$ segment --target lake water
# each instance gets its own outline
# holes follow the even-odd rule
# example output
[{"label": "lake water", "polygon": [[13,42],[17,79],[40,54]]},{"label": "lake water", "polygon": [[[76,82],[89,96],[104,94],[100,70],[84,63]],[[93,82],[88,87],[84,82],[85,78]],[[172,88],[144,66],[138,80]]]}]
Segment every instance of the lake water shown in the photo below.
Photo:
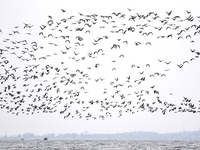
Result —
[{"label": "lake water", "polygon": [[4,141],[0,140],[0,150],[19,150],[23,149],[24,150],[194,150],[192,149],[200,150],[200,141],[131,141],[125,140],[127,141],[118,140],[120,141],[114,140],[63,140],[50,140],[46,141],[40,140],[23,140],[25,141],[17,140],[10,140]]}]

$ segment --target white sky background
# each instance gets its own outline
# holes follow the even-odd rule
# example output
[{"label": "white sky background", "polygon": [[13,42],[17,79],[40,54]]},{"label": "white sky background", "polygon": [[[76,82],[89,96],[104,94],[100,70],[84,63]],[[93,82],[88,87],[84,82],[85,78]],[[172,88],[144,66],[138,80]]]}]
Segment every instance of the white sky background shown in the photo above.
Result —
[{"label": "white sky background", "polygon": [[[200,73],[199,69],[200,63],[199,59],[185,64],[183,68],[178,68],[176,64],[181,64],[184,60],[188,60],[195,55],[190,53],[190,49],[196,49],[197,52],[200,52],[200,34],[194,37],[194,43],[189,43],[190,39],[179,41],[176,38],[158,41],[155,37],[151,38],[146,38],[130,34],[125,36],[113,37],[107,33],[103,33],[96,30],[89,35],[82,34],[86,43],[103,35],[107,34],[113,43],[102,43],[96,50],[100,49],[99,47],[107,45],[108,51],[108,59],[100,58],[97,60],[93,60],[75,67],[85,70],[89,66],[94,68],[94,63],[99,63],[100,67],[97,71],[93,71],[90,75],[93,80],[99,77],[106,78],[107,84],[111,87],[109,84],[115,78],[120,77],[121,81],[126,81],[126,77],[132,73],[133,77],[133,81],[138,78],[135,72],[129,72],[130,70],[126,64],[134,64],[142,67],[141,72],[144,71],[148,75],[157,72],[163,72],[166,68],[171,70],[165,73],[167,77],[146,80],[141,86],[136,86],[131,90],[139,91],[143,89],[150,90],[150,86],[154,86],[160,92],[160,96],[163,102],[168,101],[179,105],[184,96],[189,98],[198,107],[200,98],[199,94],[200,86],[200,81],[199,79]],[[30,42],[37,41],[38,45],[44,46],[43,52],[37,50],[36,56],[52,55],[57,50],[46,44],[55,41],[41,38],[37,35],[40,31],[39,26],[46,23],[49,19],[48,16],[50,15],[56,20],[65,17],[60,9],[65,9],[67,16],[73,15],[79,17],[79,12],[85,15],[93,14],[106,15],[110,15],[114,12],[120,12],[128,14],[142,13],[146,14],[151,11],[157,12],[159,16],[166,16],[165,11],[173,10],[172,15],[188,16],[185,10],[191,11],[192,16],[200,16],[200,12],[198,8],[200,4],[199,0],[187,1],[162,1],[107,1],[75,1],[71,2],[63,1],[30,1],[20,0],[16,1],[6,0],[0,0],[0,28],[3,33],[0,33],[0,48],[5,48],[4,39],[9,38],[14,40],[25,39]],[[133,114],[126,114],[124,111],[122,117],[118,117],[118,112],[114,109],[110,110],[114,117],[107,117],[103,120],[99,119],[95,120],[91,119],[87,120],[83,117],[82,119],[69,117],[64,119],[64,115],[58,112],[46,114],[41,113],[30,115],[19,114],[17,117],[15,114],[7,113],[7,109],[0,109],[0,116],[1,120],[0,125],[0,136],[22,134],[27,132],[41,135],[47,133],[81,133],[85,131],[92,133],[110,133],[140,131],[153,131],[161,133],[178,132],[183,130],[183,124],[186,131],[198,130],[200,127],[200,115],[187,112],[185,113],[170,113],[168,112],[164,115],[159,111],[155,113],[150,113],[146,111]],[[68,62],[72,67],[72,61],[66,62],[64,66],[59,63],[66,60],[65,55],[59,55],[45,61],[39,61],[36,63],[43,67],[48,63],[51,65],[63,68],[68,67]],[[133,48],[124,46],[124,49],[117,50],[112,59],[110,55],[111,53],[110,48],[117,38],[125,38],[131,42],[132,39]],[[101,88],[100,83],[93,82],[92,87],[88,87],[91,93],[90,98],[95,100],[103,98],[100,96],[96,97],[97,94],[100,95],[96,90],[97,86],[99,90],[106,88],[104,83]],[[26,64],[10,55],[5,56],[16,66],[23,68]],[[26,36],[23,23],[30,23],[34,27],[27,31],[32,33],[32,36]],[[153,46],[145,46],[138,47],[134,46],[134,41],[139,41],[144,44],[150,40]],[[16,36],[9,36],[8,34],[15,30],[15,26],[19,26],[20,35]],[[123,66],[120,62],[119,55],[124,54],[127,61]],[[90,113],[95,114],[100,114],[95,107],[90,106]],[[123,71],[116,72],[108,71],[111,67],[121,68]],[[169,66],[159,63],[157,59],[164,60],[171,63]],[[56,40],[59,44],[58,52],[63,49],[62,41]],[[119,60],[117,65],[113,65],[110,61],[116,58]],[[23,92],[22,83],[17,82],[17,88]],[[179,22],[175,22],[176,24],[187,27],[193,23],[184,24]],[[86,54],[94,48],[89,46],[84,49]],[[151,93],[153,100],[150,98],[145,100],[151,102],[156,100],[154,95]],[[52,75],[45,79],[52,83]],[[200,19],[196,19],[194,23],[198,25]],[[76,33],[69,36],[76,37],[80,33]],[[144,67],[147,63],[151,64],[150,68]],[[3,91],[5,84],[0,87],[0,91]],[[35,85],[35,82],[30,82],[31,87]],[[130,92],[130,89],[124,90],[125,93]],[[135,9],[130,12],[126,8]],[[78,107],[73,106],[72,109],[77,109]],[[4,71],[1,68],[0,73]],[[151,31],[150,27],[147,32]],[[171,34],[166,32],[165,35]],[[77,52],[81,51],[77,48]],[[63,86],[62,90],[66,90]],[[108,94],[110,98],[112,94]],[[5,46],[12,46],[7,44]],[[10,81],[8,84],[12,84]]]}]

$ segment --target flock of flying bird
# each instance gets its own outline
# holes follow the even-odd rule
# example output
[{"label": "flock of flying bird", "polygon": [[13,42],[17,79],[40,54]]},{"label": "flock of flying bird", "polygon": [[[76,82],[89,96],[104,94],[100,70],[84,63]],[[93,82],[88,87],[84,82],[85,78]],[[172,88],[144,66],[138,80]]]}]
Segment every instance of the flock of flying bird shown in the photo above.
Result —
[{"label": "flock of flying bird", "polygon": [[[48,16],[47,21],[38,27],[30,23],[24,23],[23,26],[16,26],[0,43],[0,108],[5,110],[9,113],[18,115],[23,114],[27,115],[37,113],[59,113],[64,115],[64,118],[69,117],[76,117],[90,119],[104,119],[113,115],[122,116],[124,112],[133,114],[142,111],[147,111],[151,113],[160,111],[164,114],[168,112],[187,112],[198,113],[200,108],[193,103],[190,98],[184,95],[180,104],[163,101],[161,96],[162,92],[157,88],[156,83],[151,83],[156,79],[161,80],[167,77],[171,67],[176,66],[177,69],[182,69],[186,64],[190,64],[194,61],[199,61],[200,51],[194,48],[186,50],[192,57],[178,64],[174,64],[172,60],[166,60],[158,58],[154,60],[158,65],[157,67],[152,63],[142,59],[143,56],[133,56],[134,54],[150,51],[152,46],[158,44],[154,41],[171,40],[183,41],[191,44],[195,43],[195,37],[200,36],[200,25],[194,23],[200,21],[200,16],[193,16],[191,12],[187,11],[184,12],[185,16],[174,15],[172,11],[166,12],[164,18],[153,11],[146,14],[140,14],[129,8],[126,13],[118,13],[114,12],[109,15],[100,15],[98,14],[86,15],[79,13],[75,16],[69,15],[66,10],[62,9],[60,11],[64,17],[59,19],[52,16]],[[1,28],[0,35],[6,34]],[[31,32],[34,30],[39,30],[39,32]],[[138,64],[139,60],[143,63]],[[37,36],[37,40],[33,39]]]}]

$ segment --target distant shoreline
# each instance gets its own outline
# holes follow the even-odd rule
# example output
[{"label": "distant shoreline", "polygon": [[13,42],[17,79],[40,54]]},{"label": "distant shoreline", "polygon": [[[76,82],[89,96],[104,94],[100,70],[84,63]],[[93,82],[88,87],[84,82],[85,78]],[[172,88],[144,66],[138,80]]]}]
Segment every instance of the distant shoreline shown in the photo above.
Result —
[{"label": "distant shoreline", "polygon": [[195,131],[189,132],[185,131],[176,133],[170,133],[160,134],[156,132],[144,132],[140,131],[134,132],[118,133],[112,134],[82,134],[84,133],[78,134],[74,134],[76,133],[70,134],[60,134],[56,135],[52,133],[51,134],[39,135],[35,135],[31,133],[27,133],[22,135],[8,136],[6,136],[0,137],[0,140],[44,140],[45,137],[48,138],[46,141],[53,140],[144,140],[144,141],[148,140],[161,141],[159,140],[186,141],[200,141],[200,129],[199,131]]}]

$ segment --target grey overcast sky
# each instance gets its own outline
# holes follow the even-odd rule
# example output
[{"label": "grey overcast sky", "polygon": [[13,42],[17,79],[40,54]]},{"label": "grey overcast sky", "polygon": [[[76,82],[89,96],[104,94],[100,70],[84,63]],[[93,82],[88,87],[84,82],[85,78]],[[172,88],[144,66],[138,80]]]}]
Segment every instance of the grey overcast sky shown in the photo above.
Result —
[{"label": "grey overcast sky", "polygon": [[[3,49],[0,59],[1,64],[0,68],[1,82],[4,80],[2,76],[7,76],[12,73],[20,77],[19,80],[13,81],[11,77],[6,81],[0,84],[1,99],[0,104],[0,136],[7,135],[13,135],[27,133],[32,133],[39,135],[50,133],[82,133],[87,130],[90,133],[116,133],[138,131],[150,131],[162,133],[199,130],[200,126],[200,115],[198,112],[200,96],[200,60],[197,53],[200,52],[200,33],[193,34],[197,31],[200,31],[197,27],[200,22],[200,10],[199,12],[200,1],[196,0],[167,0],[163,1],[155,0],[150,1],[146,0],[139,1],[129,0],[118,1],[114,0],[85,1],[77,0],[73,1],[63,0],[56,1],[48,0],[36,0],[32,1],[22,0],[0,0],[0,49]],[[85,101],[85,105],[79,105],[74,97],[70,101],[74,101],[70,108],[62,114],[59,112],[64,110],[64,105],[69,103],[70,99],[58,101],[58,97],[52,102],[45,99],[38,100],[38,95],[41,96],[45,94],[44,87],[49,85],[53,87],[55,81],[57,91],[50,90],[46,93],[54,98],[58,96],[65,97],[69,89],[81,91],[79,101]],[[65,86],[57,83],[61,77],[66,75],[62,69],[67,67],[70,73],[75,73],[77,68],[88,74],[90,79],[78,80],[79,77],[74,78],[76,86],[71,85]],[[87,15],[97,14],[96,26],[89,27],[81,23],[75,22]],[[89,100],[100,101],[111,103],[118,102],[121,107],[110,108],[107,110],[100,111],[100,104],[89,104]],[[178,112],[178,107],[189,108],[189,106],[182,105],[184,97],[191,101],[198,113],[186,112]],[[24,70],[30,70],[32,65],[39,65],[35,70],[39,78],[35,80],[31,79],[25,81],[26,77]],[[57,106],[52,109],[58,111],[51,113],[45,113],[41,110],[32,110],[28,111],[27,107],[41,106],[43,103],[50,107]],[[134,33],[130,32],[114,34],[109,31],[117,31],[124,26],[128,27],[133,26],[136,30]],[[143,19],[138,19],[138,14],[147,14],[154,11],[160,18],[153,20],[152,16],[148,17],[149,21]],[[53,66],[52,73],[44,78],[39,75],[47,65]],[[94,50],[104,49],[100,56],[96,59],[89,58],[87,53],[94,53]],[[19,105],[19,99],[13,99],[12,94],[16,95],[16,91],[21,91],[21,96],[25,96],[23,105]],[[175,104],[177,109],[170,112],[164,104],[164,102]],[[72,57],[76,56],[81,58],[81,55],[87,57],[82,63],[75,63]],[[79,81],[84,82],[90,82],[86,87],[85,94],[78,84]],[[115,23],[116,28],[112,27],[111,23],[105,24],[109,19],[100,16],[111,16]],[[17,57],[30,58],[33,53],[37,60],[32,61],[22,61]],[[95,48],[93,44],[99,37],[108,36],[108,40],[100,41]],[[146,104],[160,108],[152,114],[148,109]],[[70,44],[62,40],[62,38],[54,38],[62,35],[69,36]],[[60,20],[69,18],[71,16],[75,16],[72,20],[68,19],[65,26],[59,24]],[[85,46],[76,45],[77,36],[83,37],[83,40],[77,41]],[[125,14],[121,19],[113,14],[113,12]],[[32,41],[37,43],[37,48],[32,54],[31,50],[34,47]],[[76,29],[80,26],[85,28],[83,32],[77,32]],[[125,85],[123,87],[113,88],[117,83]],[[134,22],[129,20],[130,16],[137,16]],[[63,29],[67,26],[74,31],[68,32]],[[127,109],[133,108],[134,113],[126,113]],[[47,22],[52,19],[54,21],[52,26],[48,25]],[[26,40],[27,42],[16,45],[19,40]],[[145,106],[145,110],[138,108],[143,102]],[[55,67],[63,71],[55,74]],[[121,48],[110,48],[117,43]],[[42,32],[49,38],[45,38],[38,34]],[[139,83],[141,77],[145,77],[145,82]],[[167,112],[163,116],[162,109],[166,108]],[[119,95],[125,95],[126,99],[120,99]],[[153,35],[140,35],[146,33],[153,32]],[[193,19],[193,21],[183,20],[188,17]],[[29,28],[24,28],[25,24],[33,26]],[[42,25],[48,26],[43,30],[40,29]],[[164,25],[160,20],[168,20]],[[130,82],[126,82],[129,75],[131,77]],[[135,42],[141,42],[141,45],[136,46]],[[37,94],[40,86],[43,91]],[[86,29],[91,30],[90,33],[85,33]],[[48,43],[57,43],[56,47]],[[73,48],[67,51],[65,46]],[[181,16],[173,21],[174,16]],[[138,101],[139,94],[144,94]],[[18,67],[16,73],[12,68]],[[59,31],[58,27],[62,26],[62,31]],[[93,115],[87,119],[88,113]],[[99,118],[102,114],[106,119]],[[153,92],[159,90],[159,95]],[[176,66],[184,64],[182,68]],[[116,90],[120,90],[119,94],[116,94]],[[111,98],[114,93],[116,99]],[[167,37],[170,33],[173,38]],[[170,24],[169,30],[165,28]],[[177,40],[181,35],[183,39]],[[5,63],[6,58],[10,64]],[[30,71],[30,76],[35,74]],[[88,110],[82,111],[88,106]],[[83,115],[79,119],[79,113]],[[133,86],[130,88],[126,87],[129,85]],[[163,102],[159,104],[158,99]],[[130,107],[128,101],[132,102]],[[12,31],[18,31],[19,33],[15,33]],[[67,52],[67,54],[62,54],[62,52]],[[95,67],[95,64],[99,64],[99,66]],[[137,66],[141,67],[137,71]],[[115,81],[118,77],[120,81]],[[112,87],[111,82],[115,82]],[[126,104],[121,104],[124,100]],[[157,104],[152,104],[155,100]],[[137,24],[144,25],[140,27]],[[172,10],[171,14],[167,14]],[[184,33],[177,34],[182,31]],[[127,45],[124,41],[128,41]],[[24,50],[28,47],[28,51]],[[41,57],[49,57],[44,59]],[[107,95],[103,92],[107,91]],[[76,114],[76,110],[80,111]],[[67,11],[62,12],[62,9]],[[179,26],[178,29],[173,29]],[[151,42],[151,45],[146,43]],[[116,60],[116,63],[111,61]],[[116,68],[116,71],[111,69]],[[69,113],[72,113],[65,118]],[[96,116],[96,119],[91,117]],[[118,57],[123,54],[124,56]]]}]

